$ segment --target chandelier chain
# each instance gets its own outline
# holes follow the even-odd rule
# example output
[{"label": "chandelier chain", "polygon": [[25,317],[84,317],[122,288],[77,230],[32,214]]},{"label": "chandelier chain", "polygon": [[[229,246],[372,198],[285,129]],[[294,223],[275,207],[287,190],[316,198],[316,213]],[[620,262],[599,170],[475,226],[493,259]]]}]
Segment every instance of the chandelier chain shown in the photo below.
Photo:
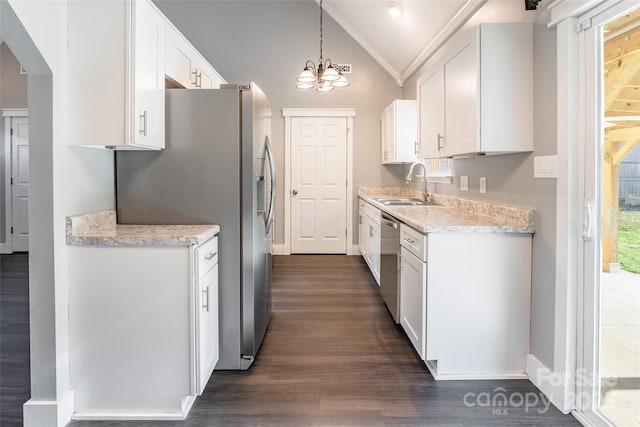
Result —
[{"label": "chandelier chain", "polygon": [[323,15],[322,0],[320,0],[320,63],[324,62],[323,61]]}]

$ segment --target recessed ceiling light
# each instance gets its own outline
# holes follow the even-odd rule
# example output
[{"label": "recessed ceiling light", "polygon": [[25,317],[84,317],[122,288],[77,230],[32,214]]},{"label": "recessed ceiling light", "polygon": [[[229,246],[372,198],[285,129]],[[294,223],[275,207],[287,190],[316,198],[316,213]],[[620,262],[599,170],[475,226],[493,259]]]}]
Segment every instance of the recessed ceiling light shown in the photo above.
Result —
[{"label": "recessed ceiling light", "polygon": [[403,17],[403,11],[400,5],[394,2],[390,2],[389,5],[389,13],[393,18],[400,19]]}]

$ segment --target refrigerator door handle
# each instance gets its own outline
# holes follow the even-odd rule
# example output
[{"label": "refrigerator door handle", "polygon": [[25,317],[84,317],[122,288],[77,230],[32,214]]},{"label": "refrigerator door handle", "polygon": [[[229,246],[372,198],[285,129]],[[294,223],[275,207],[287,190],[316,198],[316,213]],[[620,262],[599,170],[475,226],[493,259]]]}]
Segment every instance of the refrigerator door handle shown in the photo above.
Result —
[{"label": "refrigerator door handle", "polygon": [[266,154],[269,162],[270,176],[271,181],[270,192],[270,199],[267,217],[265,223],[265,227],[267,235],[268,234],[274,219],[275,204],[276,188],[276,177],[274,157],[268,136],[265,136],[265,144]]}]

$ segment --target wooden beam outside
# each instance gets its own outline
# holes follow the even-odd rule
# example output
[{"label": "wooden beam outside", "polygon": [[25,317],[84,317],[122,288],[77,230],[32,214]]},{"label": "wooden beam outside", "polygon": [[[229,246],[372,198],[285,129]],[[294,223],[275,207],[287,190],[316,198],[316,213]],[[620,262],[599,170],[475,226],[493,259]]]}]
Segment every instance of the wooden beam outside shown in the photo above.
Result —
[{"label": "wooden beam outside", "polygon": [[607,40],[604,44],[604,64],[608,64],[612,62],[640,52],[640,26],[633,29],[610,40]]},{"label": "wooden beam outside", "polygon": [[640,138],[640,127],[633,127],[631,128],[626,128],[607,130],[605,132],[605,140],[610,142],[617,141],[623,141],[627,142],[630,141],[634,141]]},{"label": "wooden beam outside", "polygon": [[640,54],[639,54],[626,57],[615,62],[609,69],[605,76],[604,82],[605,94],[605,99],[604,112],[609,111],[611,106],[614,104],[619,96],[635,76],[640,68]]},{"label": "wooden beam outside", "polygon": [[640,136],[636,141],[630,140],[626,142],[626,143],[615,152],[612,158],[613,165],[619,165],[624,158],[640,143]]},{"label": "wooden beam outside", "polygon": [[612,21],[605,24],[604,29],[609,33],[614,33],[622,30],[633,25],[640,20],[640,8],[638,8]]},{"label": "wooden beam outside", "polygon": [[617,98],[607,109],[607,114],[611,115],[612,112],[622,112],[632,114],[640,114],[640,101],[624,101]]}]

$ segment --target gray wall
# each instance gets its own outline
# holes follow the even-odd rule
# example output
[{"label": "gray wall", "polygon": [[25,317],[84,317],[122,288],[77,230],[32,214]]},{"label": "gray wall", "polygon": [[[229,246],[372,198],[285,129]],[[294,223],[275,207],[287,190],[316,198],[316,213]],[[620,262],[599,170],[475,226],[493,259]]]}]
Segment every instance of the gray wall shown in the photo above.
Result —
[{"label": "gray wall", "polygon": [[27,108],[27,75],[19,73],[20,64],[5,43],[0,43],[0,108]]},{"label": "gray wall", "polygon": [[[272,134],[277,172],[282,184],[284,173],[284,120],[281,114],[282,107],[325,108],[352,107],[356,109],[354,128],[354,187],[388,185],[394,182],[393,175],[380,167],[380,114],[384,107],[394,99],[400,98],[401,92],[390,75],[334,21],[324,13],[324,54],[336,62],[353,64],[353,74],[346,75],[352,86],[327,93],[295,89],[295,80],[307,59],[318,61],[319,51],[319,5],[312,0],[282,1],[197,1],[155,0],[157,6],[218,71],[227,81],[239,83],[254,81],[262,88],[270,99],[273,113]],[[283,243],[284,235],[284,196],[281,184],[277,194],[276,243]],[[357,241],[357,209],[353,210],[354,241]]]},{"label": "gray wall", "polygon": [[[554,30],[548,30],[544,24],[534,24],[534,137],[535,151],[530,153],[502,155],[471,159],[457,159],[452,162],[455,176],[453,185],[430,185],[430,190],[442,194],[454,195],[466,198],[530,207],[536,209],[536,232],[533,238],[531,337],[531,353],[547,367],[553,367],[555,288],[556,206],[556,179],[533,179],[534,156],[556,154],[556,134],[557,120],[556,97],[556,35]],[[413,99],[416,94],[416,81],[429,65],[427,64],[406,82],[403,89],[403,97]],[[459,177],[463,175],[469,176],[469,192],[459,191]],[[482,175],[487,177],[487,194],[479,194],[479,179]]]},{"label": "gray wall", "polygon": [[[27,108],[27,76],[19,72],[20,64],[5,43],[0,43],[0,108]],[[4,130],[4,120],[2,119],[0,125],[0,242],[6,242],[5,229],[5,175],[5,160],[4,153],[5,149]]]}]

